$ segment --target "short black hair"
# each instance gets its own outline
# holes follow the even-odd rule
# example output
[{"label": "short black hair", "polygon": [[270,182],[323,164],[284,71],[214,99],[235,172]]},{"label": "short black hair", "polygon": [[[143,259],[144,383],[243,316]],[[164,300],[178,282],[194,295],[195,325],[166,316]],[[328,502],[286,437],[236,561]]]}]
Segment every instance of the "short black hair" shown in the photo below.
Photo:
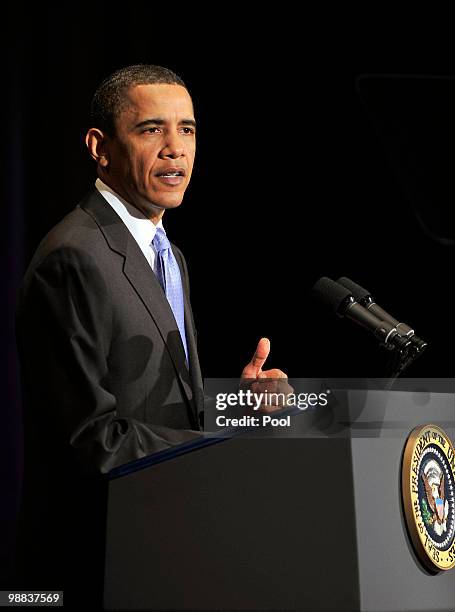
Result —
[{"label": "short black hair", "polygon": [[115,118],[126,108],[127,102],[126,95],[131,86],[151,84],[171,84],[180,85],[188,89],[182,79],[170,69],[156,65],[142,64],[136,64],[119,69],[103,80],[96,90],[91,103],[91,117],[92,127],[96,127],[111,136],[115,135]]}]

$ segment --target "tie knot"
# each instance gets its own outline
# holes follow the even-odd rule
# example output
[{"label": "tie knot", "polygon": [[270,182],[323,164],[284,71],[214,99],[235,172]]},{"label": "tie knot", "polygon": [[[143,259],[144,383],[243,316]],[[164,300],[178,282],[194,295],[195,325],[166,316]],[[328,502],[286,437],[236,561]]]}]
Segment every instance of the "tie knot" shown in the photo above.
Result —
[{"label": "tie knot", "polygon": [[157,228],[154,239],[152,241],[153,246],[154,246],[158,253],[165,250],[170,248],[170,243],[166,235],[165,231],[161,228]]}]

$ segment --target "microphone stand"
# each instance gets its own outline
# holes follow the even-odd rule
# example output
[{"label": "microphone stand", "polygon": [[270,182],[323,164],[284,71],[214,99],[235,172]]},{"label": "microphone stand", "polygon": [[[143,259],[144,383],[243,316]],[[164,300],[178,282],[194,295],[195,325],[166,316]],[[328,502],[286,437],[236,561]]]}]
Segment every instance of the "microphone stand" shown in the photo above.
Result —
[{"label": "microphone stand", "polygon": [[390,389],[394,382],[404,371],[408,369],[423,352],[423,350],[416,350],[412,347],[403,351],[397,348],[393,348],[388,364],[388,373],[387,378],[391,379],[385,388]]}]

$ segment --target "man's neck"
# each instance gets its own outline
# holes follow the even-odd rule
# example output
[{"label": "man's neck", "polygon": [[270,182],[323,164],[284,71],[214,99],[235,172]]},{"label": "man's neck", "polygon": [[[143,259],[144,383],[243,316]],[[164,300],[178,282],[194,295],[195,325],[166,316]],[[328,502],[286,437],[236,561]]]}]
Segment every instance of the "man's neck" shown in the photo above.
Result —
[{"label": "man's neck", "polygon": [[109,177],[100,176],[98,175],[99,180],[126,206],[131,215],[145,217],[151,221],[156,225],[160,222],[164,214],[164,209],[159,208],[148,202],[147,201],[145,206],[141,206],[131,201],[132,199],[120,192],[123,191],[110,183]]}]

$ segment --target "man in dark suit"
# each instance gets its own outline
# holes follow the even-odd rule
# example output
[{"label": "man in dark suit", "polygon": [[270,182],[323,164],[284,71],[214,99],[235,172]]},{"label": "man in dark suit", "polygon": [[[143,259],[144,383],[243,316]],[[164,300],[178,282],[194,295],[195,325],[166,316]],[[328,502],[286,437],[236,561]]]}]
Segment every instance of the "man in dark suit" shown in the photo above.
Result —
[{"label": "man in dark suit", "polygon": [[[196,333],[190,305],[188,274],[184,258],[177,247],[169,245],[161,222],[165,211],[179,206],[191,177],[196,149],[196,126],[191,98],[181,78],[163,67],[138,65],[119,70],[101,83],[92,102],[92,127],[85,136],[88,149],[97,166],[98,179],[94,190],[43,239],[25,275],[18,306],[17,331],[24,390],[25,458],[24,510],[20,536],[27,553],[24,574],[36,588],[76,588],[76,583],[100,580],[102,567],[104,502],[105,488],[99,477],[116,466],[201,435],[200,419],[203,408],[202,382],[196,346]],[[243,371],[244,378],[285,377],[280,370],[261,371],[269,350],[268,339],[262,339],[250,364]]]}]

